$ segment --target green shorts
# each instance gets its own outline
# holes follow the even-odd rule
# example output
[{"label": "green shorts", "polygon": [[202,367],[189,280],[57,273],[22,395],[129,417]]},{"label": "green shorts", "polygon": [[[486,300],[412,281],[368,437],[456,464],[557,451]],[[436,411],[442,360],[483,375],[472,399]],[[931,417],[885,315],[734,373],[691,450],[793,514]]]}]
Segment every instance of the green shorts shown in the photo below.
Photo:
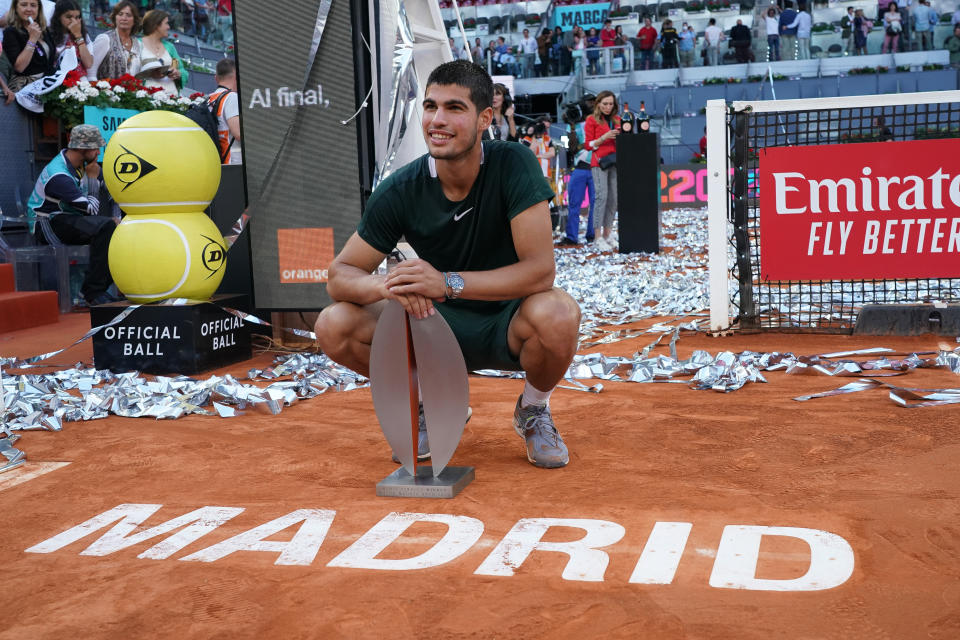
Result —
[{"label": "green shorts", "polygon": [[522,298],[503,302],[491,303],[487,309],[465,308],[454,304],[442,303],[435,305],[437,309],[451,328],[461,348],[468,371],[483,369],[492,369],[522,371],[519,359],[509,352],[507,335],[510,322],[522,302]]}]

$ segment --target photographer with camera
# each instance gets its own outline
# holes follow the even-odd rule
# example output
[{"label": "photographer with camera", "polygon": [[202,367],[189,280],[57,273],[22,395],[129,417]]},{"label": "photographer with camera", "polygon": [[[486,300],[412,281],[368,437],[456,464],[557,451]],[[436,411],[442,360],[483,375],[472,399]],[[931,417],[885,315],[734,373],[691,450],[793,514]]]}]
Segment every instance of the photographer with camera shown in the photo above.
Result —
[{"label": "photographer with camera", "polygon": [[514,105],[508,88],[500,83],[494,83],[493,88],[493,98],[492,102],[493,116],[490,125],[483,134],[482,140],[501,140],[514,142],[518,141],[517,129],[514,118]]}]

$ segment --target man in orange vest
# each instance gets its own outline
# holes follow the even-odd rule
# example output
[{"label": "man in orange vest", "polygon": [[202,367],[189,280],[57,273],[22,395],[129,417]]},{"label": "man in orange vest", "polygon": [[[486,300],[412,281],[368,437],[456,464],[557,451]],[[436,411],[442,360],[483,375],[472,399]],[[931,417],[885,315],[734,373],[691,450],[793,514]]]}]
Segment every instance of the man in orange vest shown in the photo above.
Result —
[{"label": "man in orange vest", "polygon": [[222,164],[242,164],[240,119],[237,93],[236,64],[233,59],[226,58],[219,60],[216,66],[216,75],[217,89],[208,96],[208,104],[217,118],[219,139],[218,150],[221,157]]}]

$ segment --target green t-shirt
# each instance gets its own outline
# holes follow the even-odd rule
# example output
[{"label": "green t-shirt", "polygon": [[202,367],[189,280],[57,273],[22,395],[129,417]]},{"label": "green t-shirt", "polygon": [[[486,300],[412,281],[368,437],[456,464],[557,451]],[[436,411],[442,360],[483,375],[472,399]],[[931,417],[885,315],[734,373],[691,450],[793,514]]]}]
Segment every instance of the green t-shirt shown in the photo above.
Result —
[{"label": "green t-shirt", "polygon": [[[510,226],[511,219],[535,204],[554,197],[533,152],[522,144],[500,141],[483,141],[483,161],[478,176],[466,198],[458,202],[451,201],[444,194],[431,157],[425,155],[398,170],[379,185],[369,199],[358,229],[358,235],[378,251],[389,254],[403,236],[420,257],[440,271],[481,271],[494,269],[518,262]],[[474,301],[457,301],[469,306]]]}]

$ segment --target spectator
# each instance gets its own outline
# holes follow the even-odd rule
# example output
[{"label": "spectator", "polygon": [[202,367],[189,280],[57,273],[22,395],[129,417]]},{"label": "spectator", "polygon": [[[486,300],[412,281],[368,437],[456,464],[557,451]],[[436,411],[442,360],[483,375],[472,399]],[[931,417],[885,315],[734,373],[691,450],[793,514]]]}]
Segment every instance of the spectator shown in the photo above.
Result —
[{"label": "spectator", "polygon": [[[574,30],[569,30],[563,33],[561,53],[561,75],[570,75],[572,68],[572,56],[574,40]],[[583,32],[581,27],[581,36]]]},{"label": "spectator", "polygon": [[[211,110],[215,107],[218,122],[219,150],[222,164],[238,165],[242,164],[241,135],[235,61],[229,58],[223,58],[216,64],[216,75],[217,89],[208,96],[207,100]],[[227,94],[222,100],[218,100],[223,93]]]},{"label": "spectator", "polygon": [[484,52],[482,44],[480,38],[476,38],[474,45],[471,50],[471,55],[475,63],[484,66]]},{"label": "spectator", "polygon": [[930,6],[929,0],[919,0],[918,6],[912,11],[912,22],[914,31],[916,32],[920,41],[921,48],[925,51],[933,48],[933,28],[939,19],[934,11]]},{"label": "spectator", "polygon": [[704,134],[701,138],[699,142],[700,155],[703,157],[706,157],[707,151],[707,145],[708,147],[706,132],[706,127],[704,127]]},{"label": "spectator", "polygon": [[497,46],[495,40],[490,40],[486,52],[486,57],[490,60],[490,64],[493,74],[500,74],[499,63],[499,55],[497,51]]},{"label": "spectator", "polygon": [[497,44],[496,51],[498,55],[497,59],[504,73],[515,76],[519,75],[517,60],[510,48],[506,43],[503,36],[497,37]]},{"label": "spectator", "polygon": [[784,8],[779,17],[780,33],[780,43],[783,60],[797,60],[797,27],[788,27],[796,18],[798,14],[793,8],[793,2],[790,0],[784,0]]},{"label": "spectator", "polygon": [[42,171],[26,206],[34,216],[48,216],[51,228],[61,242],[76,245],[90,245],[90,263],[80,292],[91,306],[113,302],[118,300],[107,291],[113,282],[108,268],[108,247],[116,225],[112,217],[99,215],[100,202],[98,197],[102,185],[101,170],[97,162],[100,148],[106,144],[99,129],[95,125],[81,124],[72,128],[67,149],[62,150]]},{"label": "spectator", "polygon": [[554,31],[552,41],[549,57],[550,57],[551,75],[561,75],[563,70],[563,43],[564,35],[561,27],[557,26]]},{"label": "spectator", "polygon": [[771,6],[767,11],[764,18],[767,41],[767,61],[777,61],[781,60],[780,47],[780,34],[779,22],[775,8]]},{"label": "spectator", "polygon": [[601,251],[609,251],[615,247],[611,242],[611,235],[614,216],[617,209],[617,168],[615,162],[605,168],[600,162],[601,158],[615,156],[616,151],[615,140],[621,131],[616,98],[611,91],[605,90],[597,95],[593,113],[587,117],[584,127],[585,147],[592,152],[591,170],[596,192],[595,211],[599,217],[601,238],[596,242]]},{"label": "spectator", "polygon": [[719,47],[721,42],[726,39],[724,33],[716,24],[716,18],[710,18],[704,35],[705,39],[705,45],[707,53],[707,63],[711,66],[717,66],[719,62]]},{"label": "spectator", "polygon": [[672,20],[666,19],[662,24],[659,39],[663,68],[678,68],[679,62],[677,48],[680,37],[677,31],[673,26]]},{"label": "spectator", "polygon": [[140,69],[142,54],[142,44],[135,34],[139,31],[141,24],[141,17],[135,4],[130,0],[122,0],[115,5],[110,14],[110,21],[114,29],[100,34],[93,42],[93,69],[97,78],[118,78],[124,74],[137,75]]},{"label": "spectator", "polygon": [[78,65],[67,74],[67,78],[76,81],[83,79],[95,80],[96,76],[93,67],[94,60],[92,52],[93,44],[87,33],[86,28],[82,20],[80,8],[74,0],[58,0],[48,29],[50,41],[54,44],[56,52],[55,59],[59,59],[60,55],[68,48],[73,48],[77,55]]},{"label": "spectator", "polygon": [[538,52],[540,61],[537,72],[539,77],[543,77],[550,74],[550,52],[553,38],[552,33],[549,28],[544,28],[537,39],[538,47]]},{"label": "spectator", "polygon": [[841,32],[841,36],[844,42],[844,55],[849,55],[853,54],[855,46],[854,37],[854,28],[855,10],[853,6],[848,6],[846,14],[840,19]]},{"label": "spectator", "polygon": [[951,26],[954,27],[958,24],[960,24],[960,6],[958,6],[957,10],[955,10],[951,17]]},{"label": "spectator", "polygon": [[180,0],[179,7],[183,22],[183,30],[186,31],[195,36],[196,34],[196,24],[194,19],[195,5],[195,0]]},{"label": "spectator", "polygon": [[573,70],[574,74],[579,75],[582,68],[584,55],[587,45],[587,39],[581,27],[579,25],[574,27],[574,48],[572,53],[574,69]]},{"label": "spectator", "polygon": [[898,11],[898,6],[896,2],[891,2],[883,16],[883,20],[885,31],[885,35],[881,51],[881,53],[894,53],[898,51],[898,47],[900,36],[903,30],[902,14]]},{"label": "spectator", "polygon": [[622,60],[622,70],[626,72],[626,53],[629,42],[623,31],[622,25],[617,25],[614,30],[615,32],[614,46],[617,47],[617,51],[616,56]]},{"label": "spectator", "polygon": [[873,22],[865,17],[862,9],[858,7],[855,11],[854,26],[854,44],[857,55],[867,55],[867,37],[873,26]]},{"label": "spectator", "polygon": [[495,83],[493,87],[492,102],[492,109],[493,113],[490,125],[483,135],[481,139],[503,140],[513,142],[519,141],[514,116],[515,109],[508,88],[500,83]]},{"label": "spectator", "polygon": [[449,44],[454,60],[460,59],[470,61],[471,56],[467,50],[465,45],[458,48],[453,38],[448,38]]},{"label": "spectator", "polygon": [[[601,72],[599,63],[601,52],[600,53],[601,42],[600,38],[595,28],[591,28],[586,40],[588,67],[588,74],[593,75],[599,75]],[[577,27],[579,30],[582,38],[582,28]]]},{"label": "spectator", "polygon": [[603,24],[600,34],[600,38],[602,47],[615,47],[617,34],[612,25],[612,20],[606,19]]},{"label": "spectator", "polygon": [[44,14],[40,9],[39,0],[15,0],[6,16],[8,25],[3,32],[3,50],[12,67],[12,72],[7,81],[9,89],[15,93],[30,83],[53,72],[54,68],[55,45],[49,40],[49,34],[46,30],[47,24]]},{"label": "spectator", "polygon": [[206,40],[210,22],[210,14],[216,10],[214,3],[209,0],[194,0],[194,19],[196,35],[202,40]]},{"label": "spectator", "polygon": [[538,49],[538,45],[537,40],[530,35],[529,29],[525,28],[522,33],[523,36],[519,44],[519,52],[522,57],[522,77],[527,78],[533,77],[534,73],[534,67],[537,61]]},{"label": "spectator", "polygon": [[652,65],[653,55],[656,45],[658,35],[656,29],[652,25],[650,17],[644,17],[644,26],[638,31],[637,38],[639,40],[638,47],[640,55],[640,70],[649,70]]},{"label": "spectator", "polygon": [[178,95],[180,90],[187,83],[188,74],[173,44],[165,40],[169,32],[169,15],[163,10],[151,10],[144,16],[142,26],[144,35],[142,39],[143,53],[140,75],[145,77],[145,86],[158,86],[171,95]]},{"label": "spectator", "polygon": [[736,25],[730,29],[730,39],[734,49],[737,63],[745,63],[753,61],[752,44],[752,35],[749,27],[743,25],[742,19],[737,19]]},{"label": "spectator", "polygon": [[799,7],[799,11],[794,19],[786,28],[787,30],[795,28],[796,36],[796,59],[801,60],[805,60],[810,59],[810,42],[812,30],[812,17],[806,10],[806,5],[800,2]]},{"label": "spectator", "polygon": [[960,23],[954,25],[953,33],[944,40],[944,47],[950,54],[949,60],[951,65],[956,65],[960,64]]},{"label": "spectator", "polygon": [[680,39],[678,46],[679,58],[681,66],[686,67],[690,67],[694,66],[694,56],[696,44],[696,34],[692,26],[684,23],[681,31],[679,35]]}]

